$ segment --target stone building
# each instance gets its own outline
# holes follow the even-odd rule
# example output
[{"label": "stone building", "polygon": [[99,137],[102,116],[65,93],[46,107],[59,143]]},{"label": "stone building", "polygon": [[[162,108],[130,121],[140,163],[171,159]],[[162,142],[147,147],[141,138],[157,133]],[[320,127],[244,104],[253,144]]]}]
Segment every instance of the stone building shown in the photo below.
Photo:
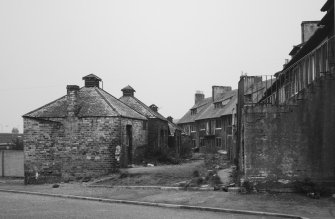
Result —
[{"label": "stone building", "polygon": [[244,94],[246,81],[250,80],[250,76],[242,76],[239,85],[238,134],[239,168],[244,180],[254,183],[257,187],[266,189],[281,188],[292,188],[295,182],[308,179],[314,182],[335,187],[335,149],[334,145],[335,139],[335,69],[334,0],[328,0],[321,10],[327,13],[315,28],[315,22],[302,22],[302,42],[290,52],[291,58],[284,66],[282,70],[275,74],[276,80],[251,104]]},{"label": "stone building", "polygon": [[193,143],[193,147],[197,148],[201,151],[205,150],[215,152],[219,150],[223,150],[227,151],[229,157],[233,160],[235,155],[233,153],[234,149],[234,129],[237,99],[237,90],[232,90],[232,87],[220,86],[212,86],[212,97],[205,98],[204,94],[198,91],[195,95],[195,105],[178,121],[178,125],[182,127],[183,131],[191,136]]},{"label": "stone building", "polygon": [[123,92],[123,96],[118,99],[127,105],[137,112],[145,116],[148,120],[147,124],[148,134],[148,145],[147,152],[150,153],[161,152],[165,153],[168,148],[168,142],[169,128],[167,119],[158,112],[158,107],[153,104],[148,106],[134,96],[135,90],[129,85],[121,90]]},{"label": "stone building", "polygon": [[54,182],[64,180],[76,179],[84,177],[93,177],[109,173],[117,168],[115,153],[115,148],[119,145],[121,150],[120,161],[121,166],[126,166],[135,160],[140,159],[148,143],[147,133],[148,133],[146,117],[135,111],[119,100],[99,87],[99,83],[101,79],[93,74],[82,77],[86,85],[81,88],[75,85],[68,85],[66,95],[33,111],[28,113],[23,116],[24,122],[24,161],[25,183],[31,183]]}]

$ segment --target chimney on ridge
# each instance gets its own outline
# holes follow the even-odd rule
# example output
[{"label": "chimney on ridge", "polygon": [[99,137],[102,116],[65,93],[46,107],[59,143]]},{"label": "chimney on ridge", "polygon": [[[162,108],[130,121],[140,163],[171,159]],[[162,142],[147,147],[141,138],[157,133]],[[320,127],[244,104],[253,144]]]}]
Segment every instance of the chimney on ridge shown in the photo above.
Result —
[{"label": "chimney on ridge", "polygon": [[90,74],[82,78],[85,82],[85,87],[98,87],[99,89],[99,82],[103,80],[97,76],[93,74]]},{"label": "chimney on ridge", "polygon": [[149,108],[155,112],[158,112],[158,107],[154,104],[150,105]]},{"label": "chimney on ridge", "polygon": [[172,123],[173,123],[173,117],[169,116],[168,115],[167,120]]},{"label": "chimney on ridge", "polygon": [[134,92],[137,92],[129,85],[120,90],[123,92],[123,96],[134,96]]},{"label": "chimney on ridge", "polygon": [[67,85],[67,116],[70,117],[74,117],[76,115],[78,108],[78,98],[79,86],[75,85]]},{"label": "chimney on ridge", "polygon": [[195,104],[197,104],[203,100],[204,100],[205,96],[202,91],[198,91],[200,90],[196,91],[195,96]]},{"label": "chimney on ridge", "polygon": [[223,94],[232,90],[232,87],[230,86],[212,86],[212,98],[214,102],[218,97],[221,94]]},{"label": "chimney on ridge", "polygon": [[316,31],[319,27],[318,26],[319,21],[303,21],[301,24],[301,35],[302,43],[303,43],[307,42],[310,38]]}]

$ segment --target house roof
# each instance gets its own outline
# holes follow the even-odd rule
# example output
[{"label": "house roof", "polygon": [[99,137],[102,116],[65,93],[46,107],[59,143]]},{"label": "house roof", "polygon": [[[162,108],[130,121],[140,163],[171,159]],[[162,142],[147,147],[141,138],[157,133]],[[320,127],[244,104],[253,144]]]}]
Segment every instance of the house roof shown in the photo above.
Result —
[{"label": "house roof", "polygon": [[23,134],[19,134],[7,133],[0,133],[0,145],[3,144],[13,144],[13,140],[17,139],[18,138],[23,138]]},{"label": "house roof", "polygon": [[118,99],[136,111],[140,113],[148,118],[156,118],[166,121],[168,120],[158,112],[153,111],[152,109],[135,97],[133,96],[123,96]]},{"label": "house roof", "polygon": [[200,113],[199,114],[195,120],[209,119],[214,118],[219,118],[219,117],[232,114],[232,111],[236,108],[237,100],[237,90],[231,90],[233,91],[227,92],[221,95],[221,98],[217,99],[214,103],[228,101],[227,104],[220,108],[215,108],[214,104],[210,104]]},{"label": "house roof", "polygon": [[[195,122],[195,121],[198,116],[208,105],[212,103],[212,97],[210,97],[203,99],[204,100],[198,102],[197,104],[193,105],[191,109],[187,111],[185,115],[180,119],[179,118],[178,124],[190,123]],[[193,110],[196,109],[197,111],[197,113],[192,115],[191,112],[191,110]]]},{"label": "house roof", "polygon": [[[207,119],[214,118],[218,118],[222,116],[232,114],[233,109],[236,107],[237,99],[237,90],[232,90],[218,95],[218,97],[213,101],[213,97],[209,97],[196,104],[189,110],[187,112],[178,122],[178,124],[182,124],[195,122],[197,120]],[[228,102],[224,107],[220,108],[215,108],[214,103],[220,102],[224,102],[222,101],[228,101]],[[197,109],[197,113],[192,115],[190,111],[195,109]]]},{"label": "house roof", "polygon": [[[78,108],[77,117],[113,117],[120,116],[124,117],[145,120],[147,119],[144,116],[132,109],[122,102],[110,94],[103,90],[97,87],[82,87],[78,92]],[[66,95],[35,110],[23,115],[23,117],[38,118],[63,118],[67,116],[67,97]]]}]

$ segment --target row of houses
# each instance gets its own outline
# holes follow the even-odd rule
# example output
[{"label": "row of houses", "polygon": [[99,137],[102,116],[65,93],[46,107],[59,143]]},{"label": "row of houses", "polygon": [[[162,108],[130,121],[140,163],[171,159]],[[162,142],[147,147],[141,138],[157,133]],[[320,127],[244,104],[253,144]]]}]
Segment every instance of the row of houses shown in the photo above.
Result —
[{"label": "row of houses", "polygon": [[135,91],[130,85],[122,89],[123,95],[119,99],[100,88],[101,79],[93,74],[82,77],[86,84],[81,88],[76,85],[67,85],[67,95],[24,115],[24,146],[25,164],[24,168],[26,183],[49,182],[84,177],[92,177],[106,174],[115,170],[118,166],[125,167],[134,163],[140,163],[150,153],[173,151],[178,155],[181,147],[181,130],[172,122],[172,118],[165,118],[158,111],[158,107],[153,104],[148,106],[134,96]]},{"label": "row of houses", "polygon": [[178,122],[178,124],[183,130],[186,133],[191,137],[194,148],[202,152],[207,151],[225,150],[225,151],[229,152],[229,156],[233,159],[234,155],[233,150],[234,138],[233,136],[236,117],[237,91],[228,86],[212,86],[212,97],[205,98],[205,95],[198,90],[195,95],[195,103]]}]

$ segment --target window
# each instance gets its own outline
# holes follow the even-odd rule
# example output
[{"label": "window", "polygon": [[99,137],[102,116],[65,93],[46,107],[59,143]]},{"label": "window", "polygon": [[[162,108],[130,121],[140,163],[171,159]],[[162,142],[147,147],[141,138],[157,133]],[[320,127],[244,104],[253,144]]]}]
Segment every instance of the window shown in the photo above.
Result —
[{"label": "window", "polygon": [[214,103],[214,108],[222,108],[222,102],[216,102],[218,103]]},{"label": "window", "polygon": [[215,122],[216,126],[214,127],[217,129],[221,129],[222,127],[221,119],[216,119]]},{"label": "window", "polygon": [[147,121],[143,121],[143,130],[146,130],[147,128]]},{"label": "window", "polygon": [[197,109],[191,109],[191,115],[193,115],[197,114]]},{"label": "window", "polygon": [[200,130],[206,130],[206,123],[205,122],[201,122],[200,125]]},{"label": "window", "polygon": [[215,142],[216,147],[217,147],[221,148],[222,144],[222,138],[220,137],[216,137]]},{"label": "window", "polygon": [[195,125],[190,125],[191,131],[192,132],[196,132],[196,128]]}]

